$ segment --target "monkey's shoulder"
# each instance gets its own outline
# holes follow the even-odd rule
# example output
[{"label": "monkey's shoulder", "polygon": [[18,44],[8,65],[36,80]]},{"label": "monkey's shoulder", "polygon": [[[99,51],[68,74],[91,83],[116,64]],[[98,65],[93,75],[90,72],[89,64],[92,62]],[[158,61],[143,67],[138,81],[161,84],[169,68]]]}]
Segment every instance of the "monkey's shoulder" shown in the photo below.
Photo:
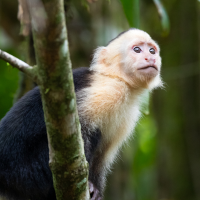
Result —
[{"label": "monkey's shoulder", "polygon": [[90,69],[86,67],[82,67],[80,68],[74,69],[73,72],[73,77],[74,81],[75,89],[76,92],[84,88],[89,87],[91,82],[91,78],[94,72],[89,70]]}]

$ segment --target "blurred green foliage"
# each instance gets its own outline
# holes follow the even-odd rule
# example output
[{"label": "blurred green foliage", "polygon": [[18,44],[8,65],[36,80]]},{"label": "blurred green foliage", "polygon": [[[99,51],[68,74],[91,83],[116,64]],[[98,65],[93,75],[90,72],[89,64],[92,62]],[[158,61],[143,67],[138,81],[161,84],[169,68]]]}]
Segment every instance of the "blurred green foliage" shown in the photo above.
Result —
[{"label": "blurred green foliage", "polygon": [[140,122],[136,129],[136,141],[134,145],[135,150],[134,154],[133,165],[133,176],[134,184],[136,199],[139,200],[155,200],[156,198],[156,174],[155,169],[156,171],[156,164],[155,166],[156,160],[157,130],[155,121],[154,120],[151,116],[145,116]]},{"label": "blurred green foliage", "polygon": [[140,14],[139,0],[120,0],[122,4],[124,12],[129,23],[130,27],[132,27],[139,28],[139,23],[140,19],[139,12]]},{"label": "blurred green foliage", "polygon": [[[15,95],[15,93],[18,87],[18,70],[13,68],[4,61],[2,60],[0,60],[0,119],[5,115],[8,110],[9,110],[13,103],[13,99]],[[12,40],[7,36],[5,34],[1,28],[0,30],[0,48],[5,51],[13,55],[18,56],[18,55],[14,46],[12,46]]]},{"label": "blurred green foliage", "polygon": [[166,10],[160,0],[153,0],[156,6],[161,19],[161,23],[163,28],[163,33],[165,36],[169,34],[170,26],[170,24],[167,12],[166,11]]}]

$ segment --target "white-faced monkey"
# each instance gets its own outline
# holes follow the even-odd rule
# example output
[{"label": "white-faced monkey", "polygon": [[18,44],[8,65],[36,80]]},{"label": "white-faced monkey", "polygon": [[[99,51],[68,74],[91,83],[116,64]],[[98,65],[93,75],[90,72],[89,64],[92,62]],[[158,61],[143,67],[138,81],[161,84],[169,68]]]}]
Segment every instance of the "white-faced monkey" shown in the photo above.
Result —
[{"label": "white-faced monkey", "polygon": [[[145,90],[151,90],[162,85],[160,75],[161,65],[160,50],[157,44],[146,32],[136,29],[131,29],[120,34],[106,46],[97,48],[90,68],[80,68],[73,71],[74,82],[81,128],[85,151],[86,158],[89,164],[89,173],[90,191],[92,200],[102,199],[106,175],[110,166],[117,154],[118,150],[131,134],[140,116],[140,99]],[[0,194],[10,199],[19,200],[56,200],[51,173],[48,163],[49,158],[47,137],[39,88],[35,87],[17,102],[0,122]]]}]

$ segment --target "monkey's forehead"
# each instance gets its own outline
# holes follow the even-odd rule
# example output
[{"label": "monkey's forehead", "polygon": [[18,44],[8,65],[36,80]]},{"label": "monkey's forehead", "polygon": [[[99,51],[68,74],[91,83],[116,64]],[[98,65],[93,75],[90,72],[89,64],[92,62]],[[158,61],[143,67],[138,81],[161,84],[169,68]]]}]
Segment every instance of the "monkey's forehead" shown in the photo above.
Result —
[{"label": "monkey's forehead", "polygon": [[119,45],[123,45],[131,43],[129,42],[142,43],[146,43],[151,44],[157,48],[160,51],[159,45],[151,38],[149,34],[144,31],[137,29],[131,29],[127,31],[122,33],[123,34],[118,34],[120,35],[115,38],[117,39],[112,40],[109,44],[108,46]]}]

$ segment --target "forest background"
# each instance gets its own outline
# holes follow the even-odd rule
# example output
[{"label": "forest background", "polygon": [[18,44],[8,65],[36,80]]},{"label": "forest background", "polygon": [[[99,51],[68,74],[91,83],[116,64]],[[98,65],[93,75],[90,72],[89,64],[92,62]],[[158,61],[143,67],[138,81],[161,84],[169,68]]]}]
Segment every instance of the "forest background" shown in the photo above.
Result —
[{"label": "forest background", "polygon": [[[113,171],[108,180],[108,185],[105,196],[106,200],[200,200],[200,81],[200,2],[197,0],[161,0],[169,17],[170,27],[169,31],[162,24],[156,7],[152,0],[140,0],[138,5],[134,7],[135,15],[138,19],[132,22],[127,20],[127,16],[126,7],[118,0],[99,0],[90,4],[83,1],[74,0],[68,5],[67,18],[67,22],[69,38],[69,44],[72,63],[73,68],[84,66],[89,66],[92,56],[93,50],[98,46],[105,45],[119,33],[130,28],[131,23],[150,34],[158,43],[161,49],[162,65],[162,76],[165,83],[165,90],[157,89],[150,98],[150,114],[145,113],[137,127],[133,137],[123,149],[118,160],[113,166]],[[20,24],[17,18],[18,2],[9,0],[0,0],[0,48],[27,62],[27,41],[23,37],[19,35],[20,29]],[[12,105],[17,93],[20,79],[18,70],[14,69],[0,59],[0,119],[3,117]]]}]

